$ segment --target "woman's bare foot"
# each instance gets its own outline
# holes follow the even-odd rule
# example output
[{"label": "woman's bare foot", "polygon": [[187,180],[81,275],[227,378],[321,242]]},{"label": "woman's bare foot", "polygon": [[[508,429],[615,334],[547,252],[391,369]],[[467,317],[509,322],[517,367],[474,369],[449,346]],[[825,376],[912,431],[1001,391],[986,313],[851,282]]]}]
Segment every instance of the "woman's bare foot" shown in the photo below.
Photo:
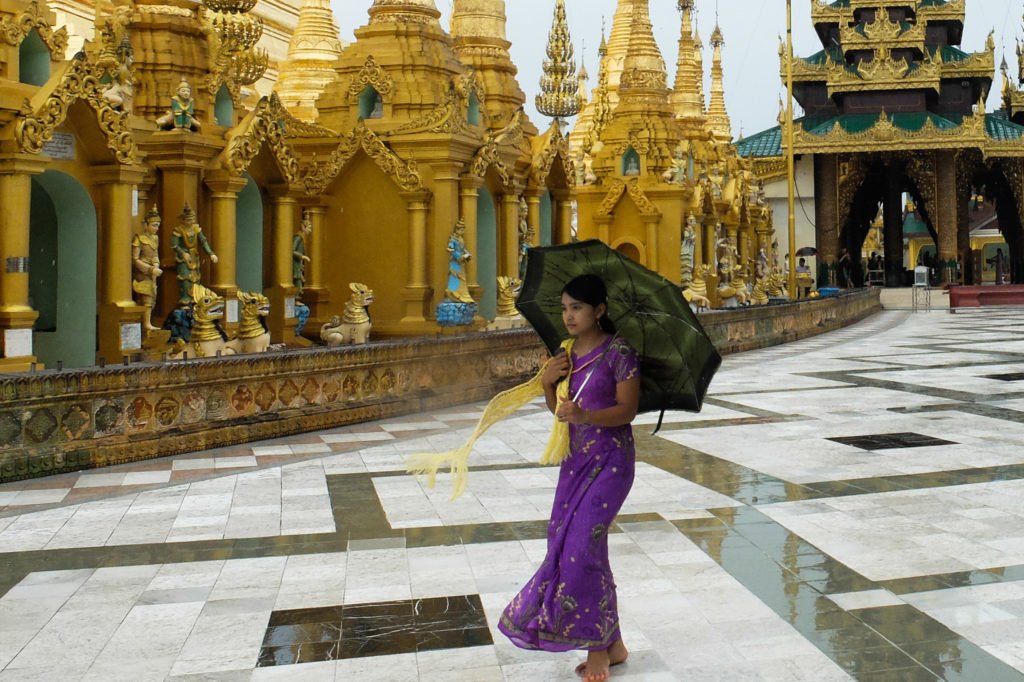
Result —
[{"label": "woman's bare foot", "polygon": [[624,663],[628,657],[628,651],[621,639],[618,639],[605,651],[590,651],[586,662],[580,664],[576,669],[576,673],[587,682],[606,682],[610,675],[610,667]]}]

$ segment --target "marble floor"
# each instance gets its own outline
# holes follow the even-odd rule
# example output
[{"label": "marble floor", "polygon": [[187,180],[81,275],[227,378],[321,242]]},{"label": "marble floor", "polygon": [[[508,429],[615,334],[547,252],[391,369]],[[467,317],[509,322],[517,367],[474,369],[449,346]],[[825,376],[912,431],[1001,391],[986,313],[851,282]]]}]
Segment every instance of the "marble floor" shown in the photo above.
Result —
[{"label": "marble floor", "polygon": [[[962,313],[887,311],[847,329],[789,345],[727,357],[701,414],[669,413],[660,433],[651,435],[657,414],[637,419],[638,466],[635,486],[609,538],[629,662],[613,671],[612,680],[772,681],[1024,681],[1024,315],[1014,309]],[[549,654],[517,650],[494,627],[501,611],[545,554],[545,530],[558,470],[537,466],[551,418],[536,402],[495,428],[478,444],[468,493],[453,503],[445,476],[433,490],[403,472],[407,454],[451,448],[463,440],[482,411],[480,404],[290,438],[0,486],[0,680],[288,680],[423,681],[572,680],[581,653]]]}]

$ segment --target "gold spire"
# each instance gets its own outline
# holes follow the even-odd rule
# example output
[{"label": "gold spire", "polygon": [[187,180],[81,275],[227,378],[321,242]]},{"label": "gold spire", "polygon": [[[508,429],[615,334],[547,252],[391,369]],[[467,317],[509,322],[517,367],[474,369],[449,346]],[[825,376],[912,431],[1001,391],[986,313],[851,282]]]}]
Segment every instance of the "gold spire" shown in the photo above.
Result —
[{"label": "gold spire", "polygon": [[506,0],[454,0],[450,25],[455,53],[464,64],[473,68],[483,80],[487,96],[484,105],[489,125],[494,129],[507,125],[515,114],[526,103],[526,96],[516,79],[517,69],[511,59],[509,51],[511,44],[506,37]]},{"label": "gold spire", "polygon": [[634,0],[618,0],[617,8],[613,17],[611,32],[607,43],[608,81],[609,98],[613,107],[618,101],[618,93],[620,81],[626,55],[628,51],[631,29]]},{"label": "gold spire", "polygon": [[700,69],[692,20],[695,0],[678,0],[678,8],[681,13],[681,26],[676,74],[673,90],[670,99],[677,117],[685,122],[703,126],[704,116],[704,106],[702,94],[703,73]]},{"label": "gold spire", "polygon": [[712,82],[711,100],[708,108],[707,117],[709,126],[719,140],[728,142],[732,141],[731,123],[726,109],[722,63],[721,61],[724,38],[721,30],[717,23],[711,38],[711,45],[713,49]]},{"label": "gold spire", "polygon": [[664,61],[654,37],[649,12],[648,0],[635,0],[633,5],[629,46],[624,63],[619,89],[620,102],[625,98],[627,93],[638,90],[651,91],[661,91],[661,95],[667,97],[667,75]]},{"label": "gold spire", "polygon": [[420,22],[439,26],[438,20],[441,14],[438,10],[433,0],[375,0],[368,12],[371,24],[387,23]]},{"label": "gold spire", "polygon": [[315,121],[317,114],[315,103],[318,96],[335,77],[334,65],[342,51],[342,45],[338,37],[338,31],[329,0],[304,0],[300,8],[297,26],[290,41],[286,60],[281,63],[279,80],[275,88],[282,102],[297,118],[309,122]]},{"label": "gold spire", "polygon": [[573,48],[570,34],[566,19],[564,0],[556,0],[553,22],[548,38],[547,55],[543,65],[544,73],[540,81],[541,91],[536,98],[536,107],[541,114],[558,119],[574,116],[579,112],[582,104],[573,56]]},{"label": "gold spire", "polygon": [[703,51],[704,45],[698,28],[695,25],[694,32],[694,45],[695,69],[699,75],[698,82],[699,103],[702,112],[706,112],[706,101],[704,85],[704,72]]}]

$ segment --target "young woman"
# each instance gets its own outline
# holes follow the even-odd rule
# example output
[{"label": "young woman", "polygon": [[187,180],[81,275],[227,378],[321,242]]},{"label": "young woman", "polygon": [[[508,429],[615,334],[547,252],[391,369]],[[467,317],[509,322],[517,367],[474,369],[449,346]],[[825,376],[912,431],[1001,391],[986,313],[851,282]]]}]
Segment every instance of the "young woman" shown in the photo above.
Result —
[{"label": "young woman", "polygon": [[[548,532],[548,553],[536,574],[506,608],[497,627],[519,647],[549,651],[588,650],[588,658],[576,670],[587,682],[607,681],[610,666],[625,662],[628,652],[620,636],[615,587],[608,556],[608,531],[632,486],[636,454],[630,424],[638,410],[640,379],[637,354],[626,341],[614,335],[614,327],[607,316],[607,291],[602,279],[586,274],[571,281],[562,292],[562,317],[573,340],[570,354],[562,353],[549,363],[542,377],[548,408],[569,427],[569,456],[562,462]],[[560,381],[569,381],[569,401],[559,401],[555,394]]]}]

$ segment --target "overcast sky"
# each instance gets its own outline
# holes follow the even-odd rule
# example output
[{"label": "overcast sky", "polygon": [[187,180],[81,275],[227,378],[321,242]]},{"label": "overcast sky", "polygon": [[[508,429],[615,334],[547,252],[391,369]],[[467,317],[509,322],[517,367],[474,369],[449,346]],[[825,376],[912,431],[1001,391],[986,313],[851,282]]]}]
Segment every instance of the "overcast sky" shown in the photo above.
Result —
[{"label": "overcast sky", "polygon": [[[726,42],[723,52],[727,106],[733,122],[733,133],[749,135],[775,125],[780,94],[785,92],[779,76],[778,36],[786,31],[785,0],[697,0],[699,28],[706,46],[716,20],[716,8]],[[533,107],[555,0],[508,0],[508,32],[513,60],[519,68],[519,81],[527,96],[527,111],[538,126],[544,129],[546,121]],[[997,48],[996,64],[1004,54],[1013,74],[1017,74],[1015,42],[1022,33],[1023,0],[969,0],[962,48],[969,52],[982,50],[989,31],[994,29]],[[579,60],[581,50],[591,77],[591,87],[597,84],[597,48],[601,36],[602,16],[610,27],[617,0],[566,0],[568,19]],[[680,24],[676,0],[649,0],[656,38],[668,66],[670,83],[674,75]],[[810,22],[811,0],[793,0],[793,18],[795,53],[806,56],[821,49]],[[354,29],[367,23],[367,11],[373,0],[331,0],[343,41],[352,41]],[[452,0],[434,0],[442,14],[442,25],[448,29]],[[996,77],[989,102],[989,109],[998,108],[1001,79]],[[705,47],[706,70],[710,70],[711,52]]]}]

